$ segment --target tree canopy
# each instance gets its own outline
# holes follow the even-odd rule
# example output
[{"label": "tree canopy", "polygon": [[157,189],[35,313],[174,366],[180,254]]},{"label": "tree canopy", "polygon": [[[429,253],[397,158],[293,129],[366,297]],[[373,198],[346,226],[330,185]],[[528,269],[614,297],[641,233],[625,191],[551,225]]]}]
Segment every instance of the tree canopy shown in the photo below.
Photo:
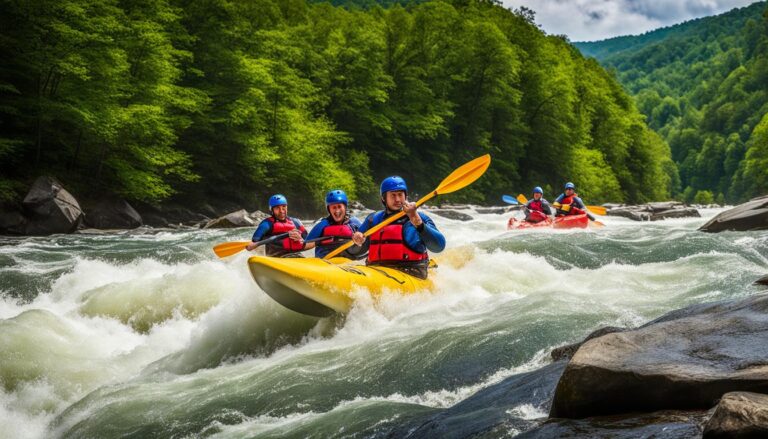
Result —
[{"label": "tree canopy", "polygon": [[[589,202],[614,201],[638,202],[669,198],[679,180],[666,143],[647,127],[643,116],[613,76],[592,59],[585,58],[565,38],[545,34],[534,24],[531,10],[509,11],[493,1],[474,0],[394,2],[387,8],[365,2],[365,9],[299,0],[147,0],[126,3],[115,0],[2,0],[4,13],[0,18],[0,93],[2,97],[0,131],[0,197],[14,198],[40,173],[54,173],[77,193],[96,195],[111,193],[156,204],[168,199],[203,200],[216,198],[261,205],[271,192],[283,192],[306,210],[322,207],[322,193],[337,187],[366,202],[376,199],[377,182],[386,175],[401,174],[416,194],[428,191],[457,166],[481,154],[491,153],[494,161],[486,176],[453,199],[496,203],[502,193],[526,192],[536,184],[558,193],[564,181],[574,181]],[[729,143],[710,148],[729,150]]]}]

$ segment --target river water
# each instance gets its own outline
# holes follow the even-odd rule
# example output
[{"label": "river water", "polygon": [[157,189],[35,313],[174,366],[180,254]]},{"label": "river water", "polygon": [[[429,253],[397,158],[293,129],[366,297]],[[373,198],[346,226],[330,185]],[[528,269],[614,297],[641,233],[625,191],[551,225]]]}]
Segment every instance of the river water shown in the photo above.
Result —
[{"label": "river water", "polygon": [[[272,301],[249,276],[245,253],[219,261],[210,249],[217,242],[248,239],[252,230],[143,231],[0,239],[0,437],[27,438],[60,437],[354,437],[385,436],[407,422],[451,406],[506,378],[547,365],[551,348],[579,340],[600,326],[637,326],[668,311],[690,304],[751,295],[760,289],[750,284],[768,271],[768,232],[706,234],[695,230],[718,210],[702,210],[703,217],[646,223],[605,216],[603,229],[505,231],[506,216],[468,211],[476,220],[463,222],[433,217],[448,239],[448,250],[437,256],[436,291],[406,296],[386,295],[376,303],[361,290],[355,308],[345,317],[317,319],[295,314]],[[526,405],[507,411],[508,417],[535,418],[546,415],[545,407]]]}]

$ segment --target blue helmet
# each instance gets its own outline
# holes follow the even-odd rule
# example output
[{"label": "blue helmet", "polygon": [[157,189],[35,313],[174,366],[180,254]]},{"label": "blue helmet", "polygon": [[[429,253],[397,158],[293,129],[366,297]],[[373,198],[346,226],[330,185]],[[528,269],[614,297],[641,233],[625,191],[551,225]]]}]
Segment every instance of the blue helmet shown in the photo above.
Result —
[{"label": "blue helmet", "polygon": [[408,192],[408,190],[404,179],[398,176],[392,176],[384,179],[381,184],[380,190],[380,194],[383,196],[386,192],[395,191],[403,191]]},{"label": "blue helmet", "polygon": [[281,194],[275,194],[269,198],[269,206],[270,210],[273,208],[277,206],[283,205],[287,205],[288,204],[287,200],[285,196]]},{"label": "blue helmet", "polygon": [[543,194],[543,191],[541,187],[537,186],[535,187],[534,187],[532,192],[535,193]]},{"label": "blue helmet", "polygon": [[575,185],[571,182],[567,182],[565,185],[565,189],[575,189]]},{"label": "blue helmet", "polygon": [[326,201],[326,206],[333,204],[339,203],[343,203],[345,206],[348,205],[348,198],[345,192],[341,190],[337,189],[336,190],[332,190],[327,193],[325,201]]}]

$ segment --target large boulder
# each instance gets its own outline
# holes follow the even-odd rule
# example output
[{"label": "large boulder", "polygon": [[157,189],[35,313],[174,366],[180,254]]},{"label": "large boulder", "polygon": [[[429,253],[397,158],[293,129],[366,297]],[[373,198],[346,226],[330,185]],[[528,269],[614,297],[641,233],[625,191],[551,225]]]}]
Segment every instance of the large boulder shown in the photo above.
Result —
[{"label": "large boulder", "polygon": [[473,220],[473,217],[467,214],[453,210],[441,209],[434,209],[429,211],[430,214],[434,214],[445,218],[462,221],[469,221]]},{"label": "large boulder", "polygon": [[768,395],[748,392],[732,392],[724,395],[718,404],[713,414],[706,425],[703,434],[703,439],[730,438],[768,438]]},{"label": "large boulder", "polygon": [[745,390],[768,393],[768,295],[762,294],[738,301],[699,305],[676,311],[636,330],[609,334],[589,341],[580,347],[571,360],[558,384],[550,415],[554,417],[577,418],[641,411],[647,412],[671,409],[709,409],[727,392]]},{"label": "large boulder", "polygon": [[70,233],[75,231],[81,223],[83,218],[83,213],[78,202],[63,186],[59,181],[52,177],[46,176],[41,176],[34,183],[22,203],[29,215],[29,222],[25,228],[24,233],[30,235],[47,235],[57,233]]},{"label": "large boulder", "polygon": [[207,222],[203,228],[207,229],[212,228],[225,228],[248,227],[253,227],[257,224],[250,216],[250,214],[244,209],[233,212],[219,218]]},{"label": "large boulder", "polygon": [[722,212],[703,225],[698,229],[707,232],[719,232],[725,230],[743,231],[758,230],[764,230],[768,229],[768,196],[763,196],[744,203],[726,211]]},{"label": "large boulder", "polygon": [[617,216],[626,218],[631,219],[637,221],[648,221],[651,217],[651,213],[647,211],[646,207],[640,206],[627,206],[623,207],[607,210],[607,216]]},{"label": "large boulder", "polygon": [[97,229],[133,229],[143,225],[143,220],[139,214],[126,200],[120,199],[102,199],[86,209],[85,222],[86,225]]},{"label": "large boulder", "polygon": [[623,328],[611,326],[607,326],[594,331],[588,335],[585,339],[580,342],[570,344],[553,349],[550,354],[553,361],[558,361],[564,359],[570,359],[581,346],[588,341],[594,338],[600,337],[607,334],[627,330]]},{"label": "large boulder", "polygon": [[664,202],[650,202],[645,205],[646,209],[653,213],[657,213],[662,212],[669,210],[676,209],[681,209],[685,207],[682,202],[674,201],[666,201]]}]

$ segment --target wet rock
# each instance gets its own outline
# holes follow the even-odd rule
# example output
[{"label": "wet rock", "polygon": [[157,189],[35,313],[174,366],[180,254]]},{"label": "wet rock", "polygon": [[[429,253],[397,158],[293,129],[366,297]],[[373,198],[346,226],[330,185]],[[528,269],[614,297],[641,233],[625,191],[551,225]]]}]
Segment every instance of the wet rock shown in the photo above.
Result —
[{"label": "wet rock", "polygon": [[768,295],[763,294],[741,300],[699,305],[676,311],[636,330],[610,334],[590,340],[580,347],[571,360],[558,384],[550,415],[554,417],[580,418],[638,411],[654,411],[672,409],[707,409],[713,406],[720,397],[727,392],[745,390],[768,392],[768,302]]},{"label": "wet rock", "polygon": [[137,211],[126,201],[122,199],[104,199],[91,206],[86,209],[85,224],[90,227],[98,229],[133,229],[143,225],[143,220]]},{"label": "wet rock", "polygon": [[631,219],[637,221],[646,221],[650,220],[651,214],[645,208],[638,206],[628,206],[630,207],[625,207],[607,210],[607,216],[617,216]]},{"label": "wet rock", "polygon": [[571,358],[581,345],[594,338],[600,337],[607,334],[627,330],[623,328],[608,326],[599,329],[589,334],[585,339],[580,342],[563,346],[553,349],[550,355],[553,361],[557,361]]},{"label": "wet rock", "polygon": [[360,202],[355,200],[354,201],[350,201],[348,204],[348,209],[353,210],[361,211],[364,210],[370,210]]},{"label": "wet rock", "polygon": [[[184,206],[173,204],[166,204],[157,206],[143,203],[135,203],[134,207],[143,219],[144,224],[154,227],[169,227],[172,225],[176,227],[183,225],[194,226],[203,221],[209,221],[211,218],[199,212],[195,212]],[[210,207],[203,207],[207,212]]]},{"label": "wet rock", "polygon": [[768,438],[768,395],[748,392],[732,392],[724,395],[718,404],[713,414],[705,426],[703,434],[703,439],[728,438]]},{"label": "wet rock", "polygon": [[241,210],[233,212],[219,218],[207,222],[203,228],[207,229],[212,228],[225,228],[248,227],[255,227],[256,223],[245,209],[241,209]]},{"label": "wet rock", "polygon": [[650,219],[652,221],[656,221],[666,219],[674,218],[695,217],[701,217],[701,216],[697,209],[690,207],[686,208],[678,208],[661,211],[652,213]]},{"label": "wet rock", "polygon": [[764,230],[768,229],[768,196],[763,196],[744,203],[726,211],[722,212],[703,225],[698,229],[707,232],[719,232],[725,230],[743,231],[758,230]]},{"label": "wet rock", "polygon": [[759,285],[764,285],[768,286],[768,275],[765,275],[754,282],[754,284]]},{"label": "wet rock", "polygon": [[611,416],[580,419],[551,419],[540,426],[515,437],[521,439],[548,438],[609,438],[616,439],[653,438],[651,437],[670,439],[674,438],[687,439],[701,436],[702,430],[702,425],[707,416],[705,411],[664,411],[645,414],[639,414],[627,416]]},{"label": "wet rock", "polygon": [[650,212],[654,213],[658,213],[674,209],[681,209],[685,207],[682,202],[674,201],[668,201],[664,202],[654,202],[648,203],[644,205]]},{"label": "wet rock", "polygon": [[29,221],[24,230],[25,235],[47,235],[57,233],[70,233],[75,231],[81,223],[83,218],[83,213],[78,202],[69,192],[64,189],[62,184],[53,177],[41,176],[36,180],[23,201],[23,205],[28,214]]},{"label": "wet rock", "polygon": [[500,206],[502,207],[479,208],[476,209],[477,212],[481,214],[499,214],[497,215],[505,214],[509,212],[509,208],[505,206]]},{"label": "wet rock", "polygon": [[250,213],[249,216],[256,224],[260,223],[263,220],[269,217],[270,217],[270,215],[264,212],[257,210]]},{"label": "wet rock", "polygon": [[22,213],[20,208],[13,206],[14,207],[4,206],[0,206],[0,234],[23,235],[28,221]]},{"label": "wet rock", "polygon": [[469,221],[473,220],[473,217],[467,214],[453,210],[439,209],[434,209],[429,211],[430,214],[434,214],[445,218],[462,221]]},{"label": "wet rock", "polygon": [[[407,423],[390,433],[387,437],[408,438],[459,438],[474,437],[482,435],[486,437],[501,437],[512,431],[524,431],[536,426],[543,420],[534,416],[536,411],[545,413],[550,404],[555,385],[565,366],[565,362],[556,362],[535,371],[513,376],[479,391],[468,398],[447,409]],[[530,413],[524,414],[518,412],[524,407],[534,412],[533,420]]]}]

